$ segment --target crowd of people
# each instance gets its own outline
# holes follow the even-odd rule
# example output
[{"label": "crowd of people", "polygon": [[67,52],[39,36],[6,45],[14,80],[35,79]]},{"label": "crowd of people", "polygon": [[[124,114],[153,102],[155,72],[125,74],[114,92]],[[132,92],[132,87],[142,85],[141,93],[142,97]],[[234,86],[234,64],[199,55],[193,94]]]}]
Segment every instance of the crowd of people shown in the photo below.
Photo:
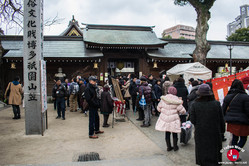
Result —
[{"label": "crowd of people", "polygon": [[[155,128],[156,130],[165,132],[165,138],[167,149],[167,151],[178,151],[178,134],[182,132],[181,129],[182,124],[188,120],[194,125],[196,164],[201,165],[220,165],[222,160],[222,155],[220,151],[222,148],[222,142],[226,141],[224,134],[226,129],[225,124],[227,122],[227,129],[232,135],[231,145],[235,147],[239,147],[239,149],[234,148],[240,152],[246,143],[249,132],[249,98],[247,90],[249,86],[249,77],[245,78],[241,81],[237,79],[234,80],[229,91],[222,104],[215,99],[212,89],[212,83],[209,82],[203,83],[203,80],[190,78],[187,87],[184,78],[180,77],[172,82],[167,76],[166,78],[155,80],[152,74],[138,78],[135,76],[124,77],[120,76],[116,78],[119,82],[122,92],[126,101],[132,100],[132,109],[134,112],[138,112],[138,118],[135,120],[142,121],[141,127],[147,127],[151,126],[151,116],[159,116]],[[170,138],[172,134],[173,138],[173,147],[171,144]],[[240,157],[235,161],[241,161]]]},{"label": "crowd of people", "polygon": [[[224,135],[226,127],[224,126],[227,122],[227,129],[232,135],[231,145],[237,146],[243,148],[246,143],[249,132],[249,97],[245,90],[249,87],[249,79],[234,80],[229,91],[222,104],[215,99],[211,83],[203,83],[201,79],[194,80],[193,78],[189,79],[188,88],[182,76],[175,80],[170,80],[167,76],[157,80],[151,74],[147,76],[144,75],[139,78],[134,75],[122,76],[115,77],[119,84],[121,92],[126,102],[126,108],[138,113],[137,121],[142,121],[141,127],[151,127],[151,116],[158,117],[155,127],[156,130],[165,132],[165,138],[167,151],[175,150],[179,150],[178,143],[178,134],[181,133],[181,127],[184,122],[191,121],[195,128],[194,132],[195,144],[196,164],[201,165],[218,165],[222,161],[221,157],[222,141],[226,141]],[[97,134],[101,134],[105,132],[100,130],[100,120],[98,110],[103,114],[103,127],[109,127],[108,120],[109,116],[113,111],[113,90],[111,78],[109,78],[103,88],[99,88],[97,79],[94,75],[87,78],[73,78],[70,84],[67,78],[63,82],[59,79],[57,79],[52,91],[52,95],[54,102],[54,108],[58,110],[56,119],[66,119],[65,114],[66,105],[70,108],[70,112],[76,112],[80,109],[84,116],[89,116],[89,138],[94,139],[98,138]],[[13,82],[9,83],[5,95],[9,92],[9,104],[13,106],[14,119],[21,119],[19,106],[21,103],[23,90],[19,82],[21,78],[17,77]],[[173,147],[170,140],[171,134],[173,137]]]}]

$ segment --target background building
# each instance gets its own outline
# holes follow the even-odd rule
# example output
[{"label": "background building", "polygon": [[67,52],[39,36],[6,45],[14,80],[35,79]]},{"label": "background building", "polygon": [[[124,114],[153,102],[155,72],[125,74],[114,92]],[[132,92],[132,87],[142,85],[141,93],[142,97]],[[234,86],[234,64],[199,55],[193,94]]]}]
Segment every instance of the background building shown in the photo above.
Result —
[{"label": "background building", "polygon": [[176,26],[166,29],[163,31],[162,36],[164,38],[168,36],[169,35],[174,39],[178,39],[184,37],[186,39],[190,39],[194,40],[195,38],[195,29],[193,27],[184,25],[176,25]]},{"label": "background building", "polygon": [[235,21],[232,22],[227,25],[227,36],[230,36],[233,32],[234,34],[236,30],[242,28],[247,28],[249,25],[249,5],[244,5],[240,7],[240,15],[235,18]]}]

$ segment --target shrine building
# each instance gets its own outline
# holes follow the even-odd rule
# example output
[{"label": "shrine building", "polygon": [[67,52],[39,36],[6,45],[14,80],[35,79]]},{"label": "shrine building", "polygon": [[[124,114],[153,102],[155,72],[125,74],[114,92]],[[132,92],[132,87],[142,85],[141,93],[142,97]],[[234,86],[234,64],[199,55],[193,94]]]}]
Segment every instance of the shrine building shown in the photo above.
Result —
[{"label": "shrine building", "polygon": [[[195,40],[169,39],[162,39],[158,38],[153,30],[154,26],[137,26],[115,25],[107,25],[85,24],[80,27],[77,21],[73,18],[69,23],[68,28],[58,36],[44,36],[44,48],[43,53],[47,66],[47,77],[48,93],[50,96],[56,74],[61,74],[70,80],[78,75],[86,78],[90,75],[95,75],[100,79],[101,85],[107,79],[108,75],[114,76],[118,74],[127,75],[131,73],[139,76],[144,75],[153,74],[155,78],[159,78],[160,73],[169,69],[177,64],[193,62],[192,54],[195,48]],[[4,88],[18,74],[23,81],[23,36],[1,36],[1,43],[4,50],[3,54],[4,76]],[[231,42],[223,41],[209,41],[211,48],[207,56],[207,67],[215,73],[216,73],[219,67],[229,63],[230,57],[229,51],[227,47]],[[232,42],[233,47],[232,54],[232,60],[233,66],[236,66],[237,70],[248,67],[249,63],[249,43],[243,42]]]}]

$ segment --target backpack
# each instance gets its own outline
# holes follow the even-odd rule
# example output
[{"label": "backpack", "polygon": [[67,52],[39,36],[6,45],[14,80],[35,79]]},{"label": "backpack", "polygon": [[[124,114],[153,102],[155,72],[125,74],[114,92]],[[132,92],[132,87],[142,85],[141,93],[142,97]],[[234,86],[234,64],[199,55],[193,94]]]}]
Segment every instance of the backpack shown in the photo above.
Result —
[{"label": "backpack", "polygon": [[79,86],[80,85],[77,84],[73,85],[73,89],[72,94],[77,94],[79,90]]},{"label": "backpack", "polygon": [[144,95],[144,91],[142,87],[142,96],[140,100],[139,99],[139,103],[140,107],[144,108],[146,105],[146,101]]}]

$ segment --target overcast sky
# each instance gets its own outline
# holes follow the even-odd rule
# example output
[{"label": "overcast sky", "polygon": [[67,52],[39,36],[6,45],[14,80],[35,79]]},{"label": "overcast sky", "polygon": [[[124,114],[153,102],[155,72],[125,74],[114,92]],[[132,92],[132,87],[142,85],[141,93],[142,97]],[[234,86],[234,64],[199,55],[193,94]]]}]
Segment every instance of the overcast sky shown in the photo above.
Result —
[{"label": "overcast sky", "polygon": [[[79,0],[44,0],[44,13],[45,19],[52,18],[56,15],[60,18],[65,18],[60,24],[45,28],[45,35],[58,35],[66,29],[70,20],[72,19],[72,15],[74,15],[76,20],[80,23],[99,24],[107,24],[130,25],[141,25],[155,26],[154,30],[159,38],[164,29],[180,24],[196,27],[196,13],[193,7],[189,5],[183,7],[174,5],[174,0]],[[211,10],[211,18],[209,21],[209,25],[208,40],[225,40],[227,33],[227,24],[233,21],[240,13],[239,7],[245,4],[249,4],[249,0],[217,0]]]}]

